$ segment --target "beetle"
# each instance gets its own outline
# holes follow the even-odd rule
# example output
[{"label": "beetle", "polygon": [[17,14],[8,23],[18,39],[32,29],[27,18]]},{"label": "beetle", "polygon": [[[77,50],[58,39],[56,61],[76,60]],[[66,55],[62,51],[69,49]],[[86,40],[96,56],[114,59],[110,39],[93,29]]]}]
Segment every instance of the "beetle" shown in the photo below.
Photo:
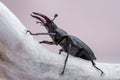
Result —
[{"label": "beetle", "polygon": [[91,61],[93,66],[94,67],[98,70],[101,71],[101,75],[105,73],[100,69],[98,67],[97,68],[95,62],[93,61],[97,59],[96,58],[93,51],[82,41],[78,38],[72,35],[69,35],[67,32],[60,28],[53,22],[58,15],[56,14],[55,14],[53,19],[51,20],[46,16],[42,14],[34,12],[32,13],[34,14],[31,14],[32,17],[37,19],[40,20],[36,22],[39,23],[40,23],[47,29],[48,33],[35,33],[33,34],[31,31],[27,30],[27,33],[28,31],[31,35],[49,35],[52,39],[52,41],[50,41],[44,40],[38,43],[43,43],[51,45],[60,45],[62,47],[59,51],[59,54],[61,54],[61,52],[66,52],[67,54],[64,64],[63,70],[62,70],[61,74],[64,74],[65,69],[66,65],[69,55],[70,55],[81,58],[87,60]]}]

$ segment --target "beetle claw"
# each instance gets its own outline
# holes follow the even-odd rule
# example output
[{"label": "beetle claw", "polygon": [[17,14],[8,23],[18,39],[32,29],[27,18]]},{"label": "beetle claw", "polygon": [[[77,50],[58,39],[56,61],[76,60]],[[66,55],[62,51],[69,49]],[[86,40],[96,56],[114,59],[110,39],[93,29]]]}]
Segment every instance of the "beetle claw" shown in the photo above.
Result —
[{"label": "beetle claw", "polygon": [[60,75],[64,75],[64,71],[63,70],[60,74]]}]

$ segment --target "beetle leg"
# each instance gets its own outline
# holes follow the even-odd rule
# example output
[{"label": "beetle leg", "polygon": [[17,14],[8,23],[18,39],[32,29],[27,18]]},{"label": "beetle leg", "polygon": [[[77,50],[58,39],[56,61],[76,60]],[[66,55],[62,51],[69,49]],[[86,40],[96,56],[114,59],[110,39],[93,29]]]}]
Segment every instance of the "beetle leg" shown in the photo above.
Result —
[{"label": "beetle leg", "polygon": [[60,55],[62,51],[63,53],[63,49],[60,49],[59,52]]},{"label": "beetle leg", "polygon": [[63,75],[65,70],[66,65],[69,55],[71,47],[71,44],[69,44],[69,52],[68,52],[65,60],[63,69],[61,73],[61,75]]},{"label": "beetle leg", "polygon": [[55,35],[55,33],[32,33],[31,31],[27,30],[26,33],[28,33],[28,32],[32,35],[38,36],[39,35]]},{"label": "beetle leg", "polygon": [[63,69],[61,73],[59,74],[63,75],[65,70],[66,65],[68,58],[69,54],[68,52],[65,60]]},{"label": "beetle leg", "polygon": [[94,67],[101,72],[101,77],[104,73],[101,69],[97,67],[95,63],[91,58],[89,54],[88,53],[89,58],[92,63],[93,67]]},{"label": "beetle leg", "polygon": [[92,64],[95,68],[101,72],[101,77],[104,73],[101,69],[97,67],[93,60],[91,60]]},{"label": "beetle leg", "polygon": [[43,43],[51,45],[54,45],[54,42],[50,41],[44,41],[46,40],[39,42],[40,44]]}]

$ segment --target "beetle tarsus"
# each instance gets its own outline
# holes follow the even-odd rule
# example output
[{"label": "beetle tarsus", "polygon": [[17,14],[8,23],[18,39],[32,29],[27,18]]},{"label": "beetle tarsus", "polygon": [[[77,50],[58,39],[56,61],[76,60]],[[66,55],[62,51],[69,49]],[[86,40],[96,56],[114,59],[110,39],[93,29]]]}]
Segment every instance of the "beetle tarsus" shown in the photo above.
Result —
[{"label": "beetle tarsus", "polygon": [[38,36],[39,34],[40,33],[35,33],[35,34],[28,30],[27,29],[26,33],[30,33],[30,35],[33,35]]},{"label": "beetle tarsus", "polygon": [[60,75],[64,75],[64,71],[63,70],[60,74]]},{"label": "beetle tarsus", "polygon": [[63,73],[63,75],[66,67],[66,66],[69,55],[71,48],[71,44],[69,44],[69,50],[68,48],[69,53],[68,51],[66,58],[64,62],[64,66],[62,72],[60,73]]},{"label": "beetle tarsus", "polygon": [[91,60],[92,64],[95,68],[101,72],[101,77],[104,73],[101,69],[97,67],[93,60]]},{"label": "beetle tarsus", "polygon": [[63,49],[60,49],[59,52],[60,55],[62,51],[63,53]]},{"label": "beetle tarsus", "polygon": [[26,29],[26,33],[31,33],[29,34],[33,35],[31,31],[27,30]]}]

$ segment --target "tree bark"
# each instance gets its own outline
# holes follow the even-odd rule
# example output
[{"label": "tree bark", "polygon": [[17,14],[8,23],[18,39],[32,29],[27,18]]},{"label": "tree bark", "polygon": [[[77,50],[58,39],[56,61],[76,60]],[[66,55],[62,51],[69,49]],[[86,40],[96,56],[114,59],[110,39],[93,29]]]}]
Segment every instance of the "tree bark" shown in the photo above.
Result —
[{"label": "tree bark", "polygon": [[0,3],[0,80],[120,80],[120,64],[116,64],[100,63],[96,62],[97,65],[96,66],[103,70],[105,74],[102,76],[101,77],[100,72],[95,69],[92,65],[90,61],[82,60],[84,59],[77,58],[70,56],[67,63],[66,69],[64,75],[60,75],[61,71],[62,71],[64,62],[66,55],[66,54],[59,55],[49,51],[38,43],[37,41],[33,39],[33,38],[30,34],[26,33],[26,29],[27,30],[24,26],[16,17],[4,4]]}]

